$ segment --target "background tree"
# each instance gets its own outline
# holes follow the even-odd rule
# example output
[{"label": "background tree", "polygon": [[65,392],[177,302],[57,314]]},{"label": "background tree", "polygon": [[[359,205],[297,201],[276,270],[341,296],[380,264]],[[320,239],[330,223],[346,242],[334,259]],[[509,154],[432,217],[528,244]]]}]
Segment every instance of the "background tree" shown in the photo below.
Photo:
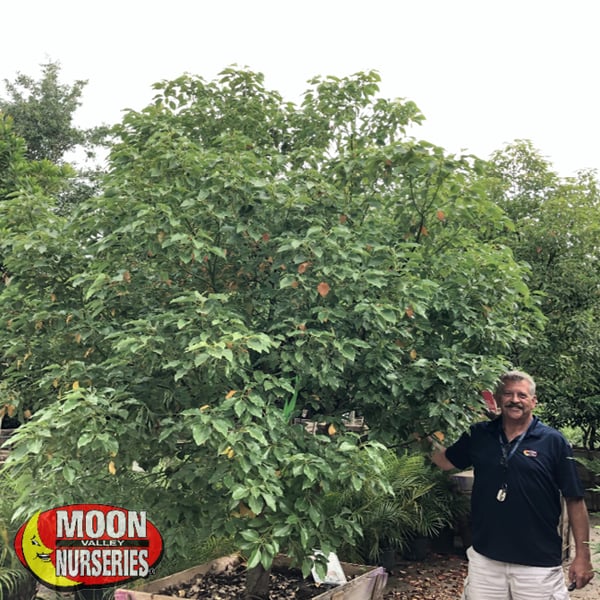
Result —
[{"label": "background tree", "polygon": [[[434,429],[455,430],[479,415],[479,389],[489,386],[506,363],[505,352],[540,326],[540,315],[523,279],[527,272],[496,239],[505,226],[504,214],[486,198],[477,178],[478,160],[448,156],[438,147],[406,137],[406,128],[423,117],[411,102],[377,99],[379,76],[375,73],[313,79],[300,107],[283,101],[278,93],[265,89],[261,75],[227,68],[214,83],[187,76],[157,85],[155,101],[141,112],[129,112],[117,132],[103,195],[77,204],[68,220],[52,209],[50,199],[39,196],[26,203],[19,196],[0,207],[15,225],[0,234],[9,267],[18,274],[0,297],[3,320],[0,342],[8,362],[7,382],[35,403],[36,418],[18,434],[10,465],[23,491],[19,514],[29,514],[35,507],[90,500],[151,506],[171,553],[186,553],[193,523],[203,535],[227,532],[252,566],[267,570],[276,552],[285,551],[308,571],[312,548],[333,549],[352,541],[361,529],[351,513],[338,506],[332,513],[330,495],[339,489],[376,484],[381,464],[378,442],[399,445]],[[368,443],[344,431],[342,416],[353,409],[367,418],[370,430]],[[289,421],[302,410],[329,423],[328,435],[310,435]],[[32,224],[27,217],[31,205],[46,215]],[[143,467],[143,474],[130,470],[133,460]]]},{"label": "background tree", "polygon": [[104,125],[85,130],[74,125],[75,113],[82,103],[83,90],[87,84],[87,80],[77,80],[71,84],[60,82],[60,63],[51,61],[41,65],[41,76],[39,80],[19,72],[14,81],[4,80],[6,97],[0,97],[0,113],[11,118],[13,132],[25,141],[25,158],[34,162],[46,161],[58,165],[71,164],[74,170],[69,179],[69,185],[64,187],[59,196],[59,208],[66,209],[72,204],[97,193],[99,189],[99,178],[103,167],[92,162],[92,166],[84,164],[86,159],[95,159],[97,151],[104,146],[109,135],[109,128]]},{"label": "background tree", "polygon": [[85,142],[87,133],[73,125],[74,114],[81,104],[81,96],[87,81],[78,79],[71,85],[59,83],[60,65],[57,61],[41,64],[42,76],[39,81],[27,75],[19,73],[13,83],[5,79],[4,82],[8,97],[0,100],[0,111],[11,116],[13,120],[15,133],[25,140],[27,146],[26,157],[33,160],[46,159],[54,163],[60,163],[64,158],[65,154]]},{"label": "background tree", "polygon": [[560,427],[568,425],[581,428],[584,433],[584,443],[590,448],[598,444],[600,423],[600,383],[597,372],[600,355],[600,329],[596,316],[600,308],[600,266],[598,254],[600,240],[599,195],[596,173],[583,171],[573,178],[561,179],[552,170],[550,165],[528,141],[518,141],[495,154],[490,165],[493,180],[490,187],[498,203],[513,220],[514,228],[507,239],[517,258],[531,264],[532,270],[529,287],[540,292],[543,311],[548,320],[543,334],[525,346],[517,343],[514,360],[535,374],[540,384],[540,397],[544,405],[544,416],[552,425]]},{"label": "background tree", "polygon": [[[0,114],[0,203],[7,201],[19,194],[30,195],[38,194],[60,196],[68,185],[68,179],[75,174],[69,165],[55,165],[46,160],[39,161],[27,160],[26,155],[26,148],[25,141],[14,133],[11,116]],[[4,283],[8,283],[11,275],[9,270],[5,267],[2,258],[2,252],[0,249],[0,276]],[[7,231],[11,225],[11,221],[7,213],[0,220],[0,228]]]}]

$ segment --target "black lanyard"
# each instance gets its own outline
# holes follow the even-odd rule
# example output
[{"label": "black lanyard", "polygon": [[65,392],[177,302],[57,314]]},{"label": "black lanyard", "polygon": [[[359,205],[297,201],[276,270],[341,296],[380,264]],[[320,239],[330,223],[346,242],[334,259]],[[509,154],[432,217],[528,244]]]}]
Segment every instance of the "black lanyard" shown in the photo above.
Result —
[{"label": "black lanyard", "polygon": [[[519,435],[516,439],[504,445],[502,438],[502,429],[499,433],[499,439],[502,455],[502,465],[504,468],[504,482],[499,489],[495,498],[500,502],[504,502],[507,496],[508,484],[507,480],[508,476],[508,463],[519,447],[522,441],[534,426],[537,420],[534,418],[525,432]],[[506,449],[511,446],[510,452]]]},{"label": "black lanyard", "polygon": [[[535,420],[533,418],[526,431],[522,433],[514,440],[505,444],[502,439],[502,431],[499,432],[499,441],[501,449],[502,457],[502,464],[507,471],[509,461],[515,453],[523,440],[533,427],[535,424]],[[507,451],[507,447],[511,447],[510,452]]]}]

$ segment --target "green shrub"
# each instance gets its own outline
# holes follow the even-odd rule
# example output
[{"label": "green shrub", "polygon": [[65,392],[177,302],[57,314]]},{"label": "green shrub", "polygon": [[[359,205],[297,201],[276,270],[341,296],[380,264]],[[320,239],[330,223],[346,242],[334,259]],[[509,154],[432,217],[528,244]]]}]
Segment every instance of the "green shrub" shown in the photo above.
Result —
[{"label": "green shrub", "polygon": [[351,490],[340,492],[336,500],[342,505],[350,507],[363,529],[362,543],[353,547],[343,546],[338,553],[346,560],[370,564],[380,562],[384,550],[406,551],[412,539],[418,536],[433,537],[445,527],[453,524],[456,518],[468,509],[467,500],[454,492],[447,476],[443,473],[433,469],[424,455],[398,454],[390,450],[386,455],[384,475],[392,491],[388,492],[383,488],[364,488],[358,492]]},{"label": "green shrub", "polygon": [[0,470],[0,488],[2,492],[0,496],[0,600],[28,600],[33,597],[36,587],[35,580],[20,564],[13,547],[13,540],[18,528],[11,520],[16,493],[8,472]]}]

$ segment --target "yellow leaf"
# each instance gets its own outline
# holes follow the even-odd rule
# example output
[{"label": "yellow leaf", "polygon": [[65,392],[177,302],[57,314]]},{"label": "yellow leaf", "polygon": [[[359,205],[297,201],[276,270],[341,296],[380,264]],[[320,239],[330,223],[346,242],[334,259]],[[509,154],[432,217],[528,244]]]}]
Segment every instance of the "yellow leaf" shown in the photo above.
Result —
[{"label": "yellow leaf", "polygon": [[75,337],[75,342],[79,344],[81,341],[82,337],[80,333],[76,333],[74,337]]},{"label": "yellow leaf", "polygon": [[335,435],[337,432],[337,430],[333,424],[330,424],[328,428],[328,434],[331,436]]},{"label": "yellow leaf", "polygon": [[232,398],[236,393],[236,390],[232,390],[228,392],[225,398],[228,399]]},{"label": "yellow leaf", "polygon": [[53,384],[52,384],[54,388],[58,388],[59,384],[59,380],[57,377],[55,380],[54,378]]},{"label": "yellow leaf", "polygon": [[206,411],[209,407],[209,405],[207,404],[199,408],[200,412],[202,412]]},{"label": "yellow leaf", "polygon": [[25,409],[23,413],[24,418],[27,420],[31,419],[32,415],[31,411],[29,409]]},{"label": "yellow leaf", "polygon": [[437,431],[433,433],[433,435],[439,442],[443,442],[444,438],[445,440],[445,436],[441,431]]},{"label": "yellow leaf", "polygon": [[414,360],[417,358],[417,351],[414,349],[413,348],[410,352],[410,357],[413,361]]},{"label": "yellow leaf", "polygon": [[72,385],[72,389],[74,390],[78,390],[79,388],[79,383],[78,381],[74,381]]},{"label": "yellow leaf", "polygon": [[111,475],[116,475],[117,470],[115,465],[114,461],[110,460],[108,464],[108,470]]},{"label": "yellow leaf", "polygon": [[231,446],[229,446],[226,448],[221,453],[221,454],[227,456],[227,458],[232,459],[235,454],[235,452]]},{"label": "yellow leaf", "polygon": [[66,317],[66,324],[69,324],[73,318],[73,316],[74,315],[70,314]]}]

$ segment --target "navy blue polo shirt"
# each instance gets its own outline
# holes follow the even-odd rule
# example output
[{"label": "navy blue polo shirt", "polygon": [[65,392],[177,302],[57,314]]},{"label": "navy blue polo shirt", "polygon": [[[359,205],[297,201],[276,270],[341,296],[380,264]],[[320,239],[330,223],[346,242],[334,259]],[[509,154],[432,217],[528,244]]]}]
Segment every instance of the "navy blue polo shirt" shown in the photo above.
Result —
[{"label": "navy blue polo shirt", "polygon": [[[454,466],[463,469],[474,466],[474,484],[472,492],[471,507],[473,547],[479,553],[494,560],[532,566],[553,567],[562,563],[562,544],[558,529],[561,511],[560,493],[567,498],[580,498],[584,496],[583,486],[577,474],[571,447],[562,434],[534,417],[534,421],[505,468],[502,464],[502,443],[508,443],[501,426],[501,419],[474,424],[458,441],[447,449],[446,456]],[[505,482],[507,486],[505,500],[501,503],[497,498],[498,492]]]}]

